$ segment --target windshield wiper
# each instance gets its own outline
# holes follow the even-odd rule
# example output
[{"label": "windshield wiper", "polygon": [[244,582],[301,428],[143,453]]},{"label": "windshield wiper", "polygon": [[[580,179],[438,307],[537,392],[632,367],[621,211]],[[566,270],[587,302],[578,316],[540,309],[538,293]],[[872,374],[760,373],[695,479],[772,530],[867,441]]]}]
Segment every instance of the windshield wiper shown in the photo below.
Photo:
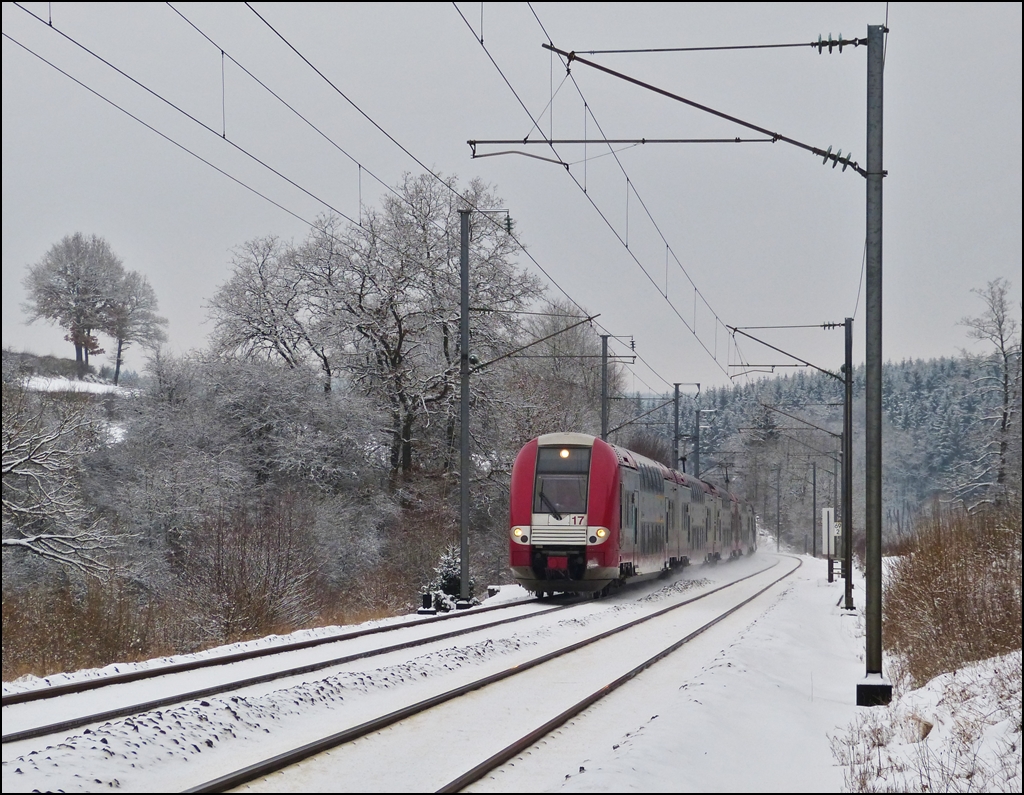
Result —
[{"label": "windshield wiper", "polygon": [[552,515],[553,515],[556,520],[562,520],[562,514],[558,511],[556,507],[546,495],[542,489],[539,494],[541,501],[548,506]]}]

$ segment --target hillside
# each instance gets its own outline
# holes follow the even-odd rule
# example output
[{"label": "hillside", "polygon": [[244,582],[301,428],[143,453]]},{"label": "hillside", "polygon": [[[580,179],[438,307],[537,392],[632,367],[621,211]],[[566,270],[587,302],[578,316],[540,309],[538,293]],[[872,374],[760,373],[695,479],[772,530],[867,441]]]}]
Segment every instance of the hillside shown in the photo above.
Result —
[{"label": "hillside", "polygon": [[[833,474],[842,424],[842,383],[816,371],[801,371],[794,375],[766,378],[728,388],[703,390],[697,401],[688,395],[681,410],[682,453],[692,468],[694,410],[701,409],[701,473],[754,502],[764,526],[775,529],[777,510],[783,538],[799,548],[808,533],[812,515],[813,483],[816,474],[818,509],[832,503]],[[999,393],[990,388],[994,365],[991,359],[960,357],[887,363],[883,369],[883,535],[888,542],[907,536],[915,519],[936,500],[977,502],[994,482],[998,463],[991,444],[998,436]],[[855,369],[853,423],[855,523],[863,475],[863,367]],[[671,402],[649,416],[646,432],[660,438],[663,448],[671,450],[673,422]],[[636,396],[637,410],[666,401],[669,396]],[[1016,479],[1020,478],[1019,408],[1016,417]],[[776,498],[775,483],[781,486],[781,498]],[[814,431],[809,423],[828,432]]]}]

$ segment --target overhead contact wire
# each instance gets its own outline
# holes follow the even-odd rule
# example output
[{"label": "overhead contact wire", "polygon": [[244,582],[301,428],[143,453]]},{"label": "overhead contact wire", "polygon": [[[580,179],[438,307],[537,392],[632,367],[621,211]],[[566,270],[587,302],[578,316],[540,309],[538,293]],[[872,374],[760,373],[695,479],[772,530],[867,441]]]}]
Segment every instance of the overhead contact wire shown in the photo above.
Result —
[{"label": "overhead contact wire", "polygon": [[143,90],[215,136],[226,142],[236,150],[260,165],[331,211],[351,222],[356,223],[352,218],[264,161],[191,114],[173,102],[147,86],[69,35],[57,28],[47,24],[43,19],[16,2],[16,6],[53,31]]},{"label": "overhead contact wire", "polygon": [[[466,197],[456,191],[436,173],[378,123],[333,82],[247,1],[246,6],[290,49],[329,86],[371,124],[427,173],[450,189],[469,206],[473,207]],[[589,314],[547,271],[512,233],[511,236],[523,252],[546,278],[576,307],[585,314]],[[666,383],[670,383],[659,374],[655,373]],[[488,218],[493,224],[498,222]],[[467,26],[472,29],[467,20]],[[530,118],[536,123],[531,114]],[[602,328],[601,324],[594,322]]]},{"label": "overhead contact wire", "polygon": [[[676,306],[660,288],[657,282],[647,269],[625,243],[621,235],[614,227],[604,213],[574,175],[569,171],[566,163],[566,170],[570,177],[591,204],[594,209],[623,246],[629,255],[666,302],[683,324],[691,333],[700,345],[724,374],[728,375],[727,369],[723,368],[716,356],[698,336],[695,328],[690,325]],[[530,119],[536,129],[540,129],[539,124],[510,82],[487,48],[481,44],[483,50]],[[692,285],[696,292],[715,318],[716,322],[724,326],[717,314],[697,288],[692,279],[682,266],[673,251],[673,257]],[[551,41],[550,37],[547,32],[532,5],[527,4],[545,36]],[[649,218],[655,225],[663,241],[668,247],[668,242],[664,237],[643,201],[637,194]],[[455,9],[472,33],[472,27],[456,5]],[[553,143],[549,141],[549,145],[552,151],[559,160],[564,162],[564,158],[559,155]],[[607,140],[607,138],[596,119],[591,111],[590,115],[598,126],[601,136]],[[586,105],[586,100],[574,78],[572,78],[577,91]],[[628,176],[616,156],[617,162],[624,175]],[[658,374],[667,385],[672,385],[669,381]],[[611,154],[615,154],[613,149]]]},{"label": "overhead contact wire", "polygon": [[229,173],[133,114],[126,109],[89,86],[44,57],[12,37],[6,31],[0,34],[7,39],[83,88],[170,143],[216,171],[250,192],[305,224],[312,227],[313,223]]},{"label": "overhead contact wire", "polygon": [[[601,136],[608,144],[609,152],[614,158],[621,171],[641,204],[673,259],[693,288],[695,293],[701,300],[713,316],[717,324],[726,326],[702,293],[675,253],[643,199],[632,184],[626,171],[593,112],[590,105],[570,70],[566,69],[567,74],[572,80],[582,101],[598,129]],[[722,371],[728,376],[727,368],[723,368],[717,357],[700,338],[695,327],[690,325],[669,298],[666,291],[662,292],[651,275],[625,243],[605,216],[596,205],[585,189],[583,191],[606,224],[619,239],[637,264],[660,293],[675,313],[705,351]],[[553,44],[551,38],[532,5],[528,4],[538,25],[550,44]],[[551,51],[558,52],[551,46]],[[573,178],[579,187],[579,182]]]}]

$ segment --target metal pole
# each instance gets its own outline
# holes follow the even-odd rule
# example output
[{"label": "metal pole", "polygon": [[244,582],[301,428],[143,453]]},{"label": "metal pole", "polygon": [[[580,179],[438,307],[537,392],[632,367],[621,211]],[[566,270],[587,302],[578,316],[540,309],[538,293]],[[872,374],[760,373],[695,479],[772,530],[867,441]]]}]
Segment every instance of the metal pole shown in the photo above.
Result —
[{"label": "metal pole", "polygon": [[865,558],[866,682],[858,686],[857,705],[887,704],[891,699],[891,685],[884,681],[882,669],[881,547],[882,498],[882,300],[883,94],[884,26],[868,26],[867,83],[867,125],[865,321],[866,329],[865,373],[865,514],[866,554]]},{"label": "metal pole", "polygon": [[608,335],[600,335],[602,342],[602,382],[601,405],[601,439],[606,442],[608,433],[608,378],[607,374],[608,362]]},{"label": "metal pole", "polygon": [[839,506],[839,483],[842,476],[842,459],[844,447],[843,438],[840,434],[839,443],[839,449],[837,452],[837,457],[833,459],[832,476],[832,506]]},{"label": "metal pole", "polygon": [[680,394],[679,390],[680,384],[675,382],[674,387],[674,452],[673,469],[678,469],[680,464],[679,445],[680,436],[679,429],[679,400]]},{"label": "metal pole", "polygon": [[835,512],[835,506],[839,505],[840,495],[839,488],[839,484],[842,477],[843,465],[842,461],[843,451],[843,439],[840,435],[839,451],[837,453],[837,459],[833,461],[832,478],[832,503],[833,509]]},{"label": "metal pole", "polygon": [[[843,452],[843,438],[840,434],[838,457],[833,461],[832,480],[833,490],[831,503],[833,507],[832,511],[833,521],[839,504],[839,484],[842,476],[843,466],[842,460]],[[830,583],[834,581],[833,568],[833,557],[834,547],[830,546],[827,551],[829,568],[828,579]],[[832,536],[832,528],[826,528],[827,536],[824,543],[829,544],[828,537]]]},{"label": "metal pole", "polygon": [[700,410],[698,407],[695,411],[694,448],[694,474],[698,479],[700,476]]},{"label": "metal pole", "polygon": [[813,494],[812,503],[812,522],[811,526],[812,544],[812,556],[816,556],[816,535],[815,530],[818,519],[817,504],[816,475],[816,461],[812,461],[812,490]]},{"label": "metal pole", "polygon": [[845,318],[844,406],[844,424],[842,438],[842,452],[841,456],[843,485],[842,490],[843,574],[844,579],[845,598],[844,609],[854,610],[852,592],[852,555],[853,509],[852,469],[853,465],[852,446],[853,434],[852,430],[853,380],[852,350],[853,342],[852,318]]},{"label": "metal pole", "polygon": [[460,600],[465,607],[469,606],[469,559],[468,552],[470,456],[469,443],[469,407],[470,397],[469,374],[469,230],[470,210],[460,210],[460,238],[461,304],[460,333],[460,371],[461,391],[460,414],[460,457],[461,571]]},{"label": "metal pole", "polygon": [[781,510],[781,496],[780,479],[781,467],[777,465],[777,481],[776,485],[777,497],[777,509],[776,513],[777,523],[777,552],[781,550],[780,544]]}]

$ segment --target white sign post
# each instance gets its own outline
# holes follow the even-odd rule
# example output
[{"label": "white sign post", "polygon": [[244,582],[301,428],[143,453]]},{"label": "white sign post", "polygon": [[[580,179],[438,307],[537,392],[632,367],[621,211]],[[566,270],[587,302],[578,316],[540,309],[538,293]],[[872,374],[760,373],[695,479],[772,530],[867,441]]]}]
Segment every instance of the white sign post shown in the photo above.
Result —
[{"label": "white sign post", "polygon": [[834,513],[834,508],[829,507],[822,509],[821,526],[822,550],[829,558],[833,557],[835,553],[837,529],[839,525],[835,522]]}]

